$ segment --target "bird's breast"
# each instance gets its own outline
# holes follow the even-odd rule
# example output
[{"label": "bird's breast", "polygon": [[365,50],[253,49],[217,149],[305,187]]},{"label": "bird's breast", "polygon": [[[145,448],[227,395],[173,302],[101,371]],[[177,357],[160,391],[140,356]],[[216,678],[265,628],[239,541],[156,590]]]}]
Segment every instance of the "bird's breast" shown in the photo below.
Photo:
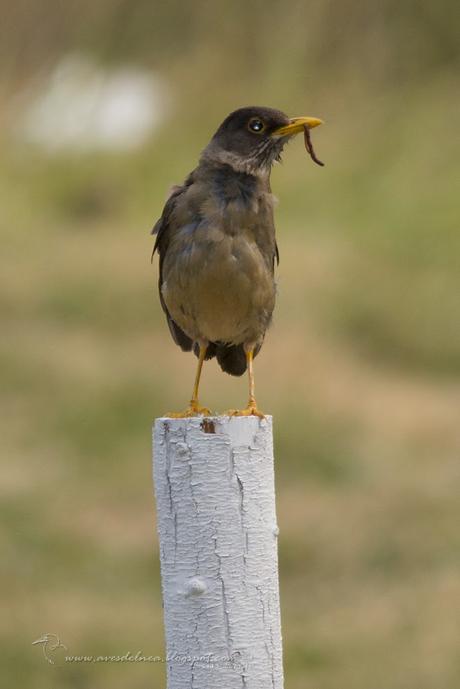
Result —
[{"label": "bird's breast", "polygon": [[270,247],[265,251],[256,240],[254,231],[241,225],[236,213],[226,215],[232,222],[215,218],[214,222],[200,222],[188,225],[177,231],[169,246],[164,260],[162,293],[171,316],[191,338],[235,343],[256,342],[262,338],[271,318],[275,300],[275,287],[273,273],[270,267]]}]

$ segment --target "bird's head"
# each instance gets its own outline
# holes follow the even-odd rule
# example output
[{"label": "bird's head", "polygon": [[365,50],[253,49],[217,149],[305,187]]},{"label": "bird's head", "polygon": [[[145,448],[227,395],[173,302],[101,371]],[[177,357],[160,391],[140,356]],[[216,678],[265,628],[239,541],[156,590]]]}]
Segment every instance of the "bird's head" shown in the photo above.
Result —
[{"label": "bird's head", "polygon": [[312,128],[322,123],[320,119],[312,117],[300,117],[290,118],[282,112],[271,108],[254,106],[242,108],[230,113],[220,126],[203,153],[203,158],[230,165],[239,171],[251,174],[266,174],[275,160],[279,160],[284,146],[291,137],[299,132],[303,132],[305,127]]}]

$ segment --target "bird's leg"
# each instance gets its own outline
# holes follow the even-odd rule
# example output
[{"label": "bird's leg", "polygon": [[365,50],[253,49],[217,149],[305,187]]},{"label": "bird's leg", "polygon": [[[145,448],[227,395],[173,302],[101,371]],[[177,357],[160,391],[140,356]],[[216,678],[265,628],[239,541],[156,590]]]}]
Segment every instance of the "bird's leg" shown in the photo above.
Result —
[{"label": "bird's leg", "polygon": [[211,414],[210,410],[204,407],[199,406],[198,398],[199,386],[203,364],[206,355],[207,349],[207,344],[200,344],[199,356],[192,396],[190,403],[190,409],[194,411],[197,414]]},{"label": "bird's leg", "polygon": [[195,379],[192,395],[189,407],[183,412],[174,413],[176,412],[166,414],[167,417],[174,418],[185,418],[200,415],[211,415],[211,411],[207,408],[199,406],[198,396],[199,386],[202,369],[206,354],[207,348],[207,344],[200,343],[199,348],[199,355]]},{"label": "bird's leg", "polygon": [[247,407],[242,410],[230,410],[227,414],[231,416],[257,416],[260,418],[265,418],[264,414],[258,409],[255,397],[255,386],[253,362],[253,357],[254,348],[253,346],[245,348],[248,374],[249,388],[249,398]]}]

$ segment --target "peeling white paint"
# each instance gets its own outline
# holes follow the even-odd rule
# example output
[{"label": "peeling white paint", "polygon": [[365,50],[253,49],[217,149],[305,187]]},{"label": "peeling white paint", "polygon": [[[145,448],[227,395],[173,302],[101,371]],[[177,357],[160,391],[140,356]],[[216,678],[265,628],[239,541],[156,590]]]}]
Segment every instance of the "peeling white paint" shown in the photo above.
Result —
[{"label": "peeling white paint", "polygon": [[186,583],[184,589],[184,595],[187,596],[196,595],[201,595],[207,591],[207,587],[206,583],[203,578],[197,577],[191,577]]},{"label": "peeling white paint", "polygon": [[283,683],[277,552],[277,524],[275,508],[272,429],[271,416],[262,421],[256,417],[212,417],[203,426],[203,418],[156,419],[154,431],[154,475],[157,506],[167,654],[168,689],[282,689]]}]

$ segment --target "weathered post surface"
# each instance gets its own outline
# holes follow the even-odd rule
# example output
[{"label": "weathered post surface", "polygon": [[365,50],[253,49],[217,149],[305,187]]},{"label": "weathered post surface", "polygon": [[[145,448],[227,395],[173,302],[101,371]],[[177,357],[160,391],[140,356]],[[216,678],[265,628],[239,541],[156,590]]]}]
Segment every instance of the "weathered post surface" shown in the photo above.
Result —
[{"label": "weathered post surface", "polygon": [[277,549],[278,530],[275,507],[272,426],[272,417],[222,417],[209,418],[157,419],[154,428],[154,476],[159,534],[167,661],[168,689],[283,689]]}]

